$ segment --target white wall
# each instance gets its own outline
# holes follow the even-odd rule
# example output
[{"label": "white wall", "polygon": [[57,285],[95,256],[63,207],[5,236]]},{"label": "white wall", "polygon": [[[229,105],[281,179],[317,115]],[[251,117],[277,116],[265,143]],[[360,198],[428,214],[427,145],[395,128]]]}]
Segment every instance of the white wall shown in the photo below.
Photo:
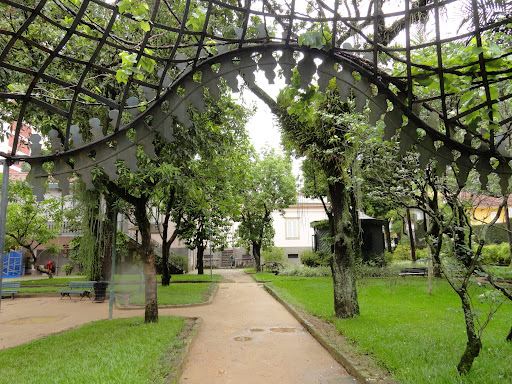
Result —
[{"label": "white wall", "polygon": [[[274,238],[275,246],[287,248],[298,247],[312,247],[314,231],[310,224],[315,221],[327,220],[327,216],[321,203],[320,200],[307,199],[299,195],[297,204],[285,209],[284,216],[276,212],[273,213],[275,236]],[[298,223],[298,238],[289,238],[287,235],[286,226],[289,219],[293,220],[296,219]]]}]

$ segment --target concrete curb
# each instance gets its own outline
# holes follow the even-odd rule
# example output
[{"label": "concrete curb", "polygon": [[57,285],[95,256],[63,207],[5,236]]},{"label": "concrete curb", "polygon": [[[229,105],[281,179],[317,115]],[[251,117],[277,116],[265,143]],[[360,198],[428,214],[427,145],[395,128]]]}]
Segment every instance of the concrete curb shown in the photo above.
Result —
[{"label": "concrete curb", "polygon": [[185,365],[188,359],[190,352],[190,347],[192,343],[195,339],[199,331],[200,326],[202,322],[202,318],[187,317],[186,320],[194,321],[193,322],[188,331],[187,334],[183,340],[183,347],[180,352],[178,356],[171,360],[175,368],[165,379],[164,383],[169,384],[173,384],[178,383],[180,378],[183,373]]},{"label": "concrete curb", "polygon": [[313,324],[309,321],[294,307],[285,300],[274,290],[266,284],[264,285],[265,290],[287,309],[316,340],[330,353],[332,357],[346,369],[346,371],[356,379],[358,383],[363,384],[377,383],[381,382],[387,384],[396,383],[388,377],[379,379],[377,378],[368,376],[356,368],[356,364],[346,357],[341,350],[340,350],[325,337],[322,333],[317,330]]}]

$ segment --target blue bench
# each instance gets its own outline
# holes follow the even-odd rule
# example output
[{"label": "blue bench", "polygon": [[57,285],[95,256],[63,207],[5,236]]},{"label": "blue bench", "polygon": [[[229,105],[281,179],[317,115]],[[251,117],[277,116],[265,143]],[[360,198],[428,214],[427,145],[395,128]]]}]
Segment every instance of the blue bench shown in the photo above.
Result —
[{"label": "blue bench", "polygon": [[93,289],[95,281],[71,281],[69,284],[68,289],[64,290],[58,290],[61,295],[61,299],[67,295],[71,300],[71,294],[77,294],[81,296],[81,300],[85,297],[91,298],[91,293]]},{"label": "blue bench", "polygon": [[18,293],[20,291],[19,290],[15,288],[20,288],[20,282],[18,281],[15,281],[11,282],[2,282],[2,297],[5,296],[11,295],[13,300],[14,299],[14,295]]}]

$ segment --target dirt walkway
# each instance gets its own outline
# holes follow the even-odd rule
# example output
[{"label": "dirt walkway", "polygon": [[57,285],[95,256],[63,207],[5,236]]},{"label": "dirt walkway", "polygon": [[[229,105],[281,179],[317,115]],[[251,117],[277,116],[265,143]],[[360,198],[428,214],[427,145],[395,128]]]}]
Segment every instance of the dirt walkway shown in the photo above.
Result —
[{"label": "dirt walkway", "polygon": [[[214,384],[219,383],[282,383],[335,384],[356,383],[353,379],[284,308],[247,275],[237,273],[229,277],[233,282],[221,284],[212,305],[184,308],[160,309],[159,314],[164,315],[193,316],[203,319],[199,332],[191,347],[189,357],[181,378],[180,383]],[[87,300],[79,301],[54,298],[28,298],[3,301],[0,316],[0,349],[21,344],[33,339],[74,327],[87,322],[108,317],[108,303],[95,304]],[[126,317],[142,315],[142,311],[128,311],[114,310],[114,317]]]}]

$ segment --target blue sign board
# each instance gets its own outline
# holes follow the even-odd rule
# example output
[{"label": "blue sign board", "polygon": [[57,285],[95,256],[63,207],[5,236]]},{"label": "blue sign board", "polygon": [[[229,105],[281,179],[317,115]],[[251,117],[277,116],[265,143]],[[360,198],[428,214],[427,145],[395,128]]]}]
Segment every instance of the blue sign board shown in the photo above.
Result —
[{"label": "blue sign board", "polygon": [[11,251],[10,253],[3,256],[3,266],[2,271],[3,275],[2,278],[7,278],[20,277],[22,274],[22,251],[21,250],[17,251]]}]

